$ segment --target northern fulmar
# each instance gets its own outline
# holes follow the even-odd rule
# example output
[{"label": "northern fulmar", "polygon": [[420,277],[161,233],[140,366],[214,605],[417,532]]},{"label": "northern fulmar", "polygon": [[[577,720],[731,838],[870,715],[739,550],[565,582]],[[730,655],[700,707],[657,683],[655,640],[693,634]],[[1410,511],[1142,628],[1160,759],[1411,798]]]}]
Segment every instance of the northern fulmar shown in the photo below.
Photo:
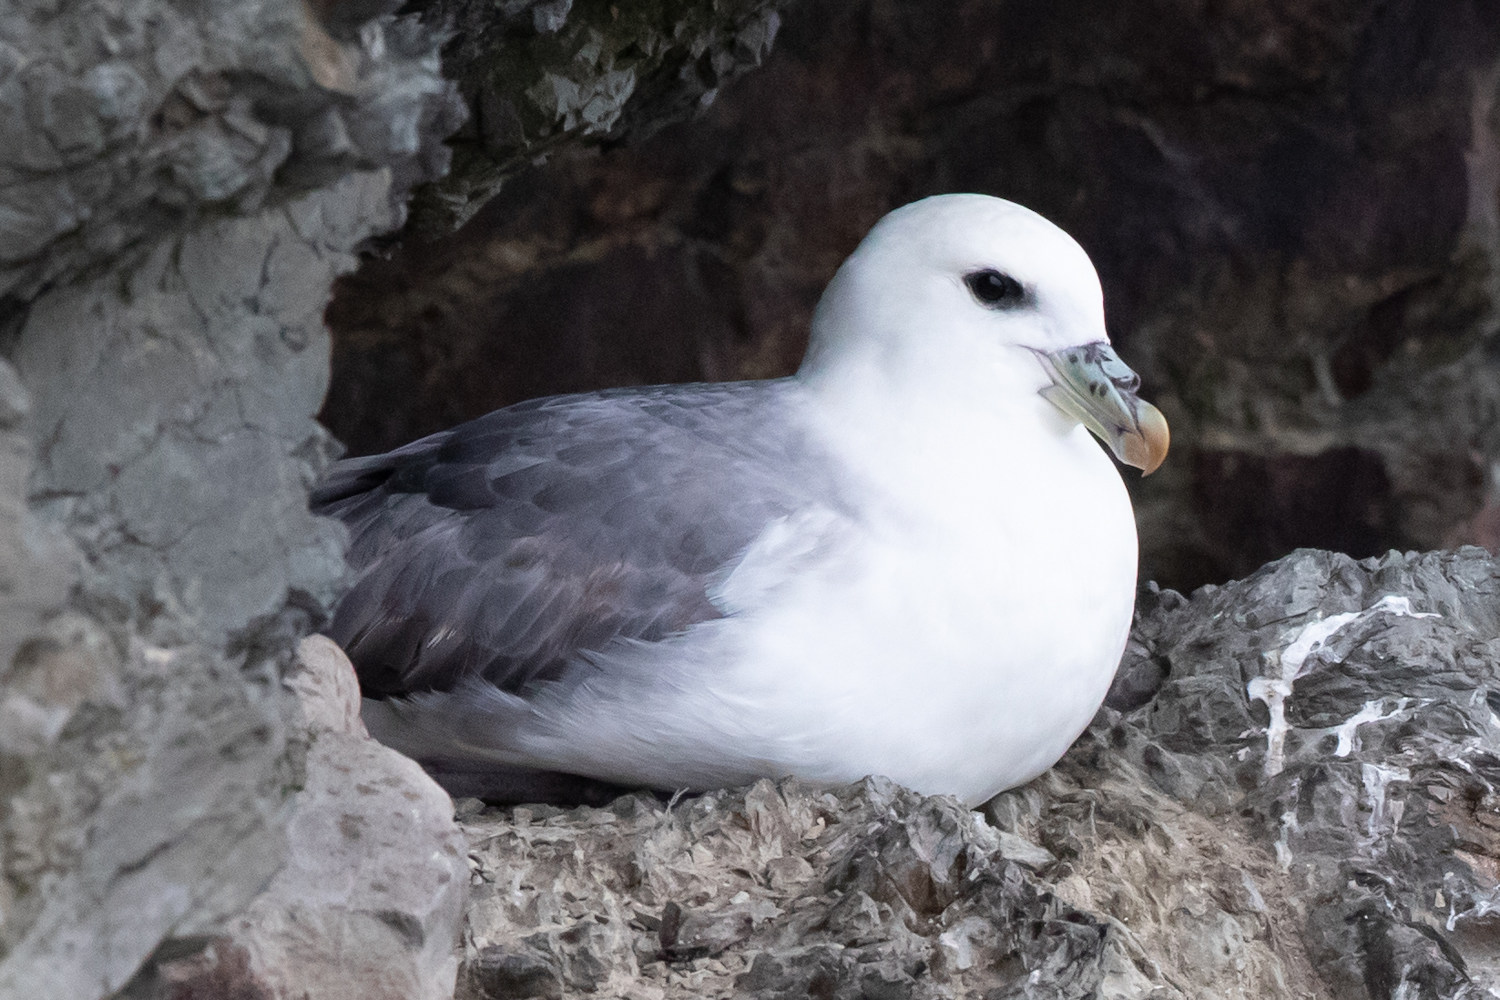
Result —
[{"label": "northern fulmar", "polygon": [[817,306],[801,368],[785,379],[608,390],[521,402],[385,454],[339,461],[314,493],[314,508],[347,524],[356,578],[329,627],[357,667],[371,733],[421,762],[453,792],[503,800],[569,798],[591,782],[661,789],[704,789],[787,775],[832,784],[880,773],[925,794],[948,793],[975,805],[1053,765],[1089,722],[1110,685],[1130,628],[1137,568],[1134,515],[1120,476],[1091,433],[1123,462],[1152,472],[1168,450],[1168,426],[1108,343],[1099,280],[1084,250],[1060,229],[1026,208],[990,196],[942,194],[884,216],[836,273]]}]

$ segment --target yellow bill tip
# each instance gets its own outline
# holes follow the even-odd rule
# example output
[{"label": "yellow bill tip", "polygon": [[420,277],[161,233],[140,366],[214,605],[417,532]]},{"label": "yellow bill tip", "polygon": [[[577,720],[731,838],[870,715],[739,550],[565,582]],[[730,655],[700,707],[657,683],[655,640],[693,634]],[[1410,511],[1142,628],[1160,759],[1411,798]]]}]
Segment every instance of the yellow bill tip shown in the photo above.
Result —
[{"label": "yellow bill tip", "polygon": [[1162,464],[1169,450],[1170,432],[1166,419],[1159,409],[1144,400],[1136,400],[1138,431],[1125,433],[1122,442],[1121,457],[1127,464],[1141,469],[1144,475],[1150,475]]}]

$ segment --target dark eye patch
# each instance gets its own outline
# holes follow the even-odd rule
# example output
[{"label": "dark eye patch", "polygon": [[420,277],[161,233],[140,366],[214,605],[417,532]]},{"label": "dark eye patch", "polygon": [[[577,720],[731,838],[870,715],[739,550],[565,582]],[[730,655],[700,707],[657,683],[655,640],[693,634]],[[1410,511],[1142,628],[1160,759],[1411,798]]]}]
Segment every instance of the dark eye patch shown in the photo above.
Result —
[{"label": "dark eye patch", "polygon": [[977,300],[986,307],[998,309],[1010,309],[1024,304],[1026,300],[1026,292],[1024,286],[1011,276],[992,269],[984,269],[967,274],[963,280]]}]

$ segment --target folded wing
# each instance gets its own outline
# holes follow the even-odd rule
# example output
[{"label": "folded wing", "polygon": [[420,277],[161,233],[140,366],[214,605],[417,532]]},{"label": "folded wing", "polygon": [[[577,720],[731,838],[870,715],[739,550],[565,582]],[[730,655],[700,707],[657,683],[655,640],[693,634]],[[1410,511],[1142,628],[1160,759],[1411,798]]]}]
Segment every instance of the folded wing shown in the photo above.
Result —
[{"label": "folded wing", "polygon": [[328,630],[354,660],[367,698],[451,690],[468,679],[480,679],[517,695],[538,681],[561,679],[582,653],[600,651],[618,640],[656,641],[727,612],[717,589],[736,560],[769,526],[792,519],[849,517],[827,459],[799,428],[797,387],[784,381],[653,387],[549,398],[519,404],[385,454],[339,462],[313,495],[314,510],[343,520],[351,532],[350,560],[358,575]]}]

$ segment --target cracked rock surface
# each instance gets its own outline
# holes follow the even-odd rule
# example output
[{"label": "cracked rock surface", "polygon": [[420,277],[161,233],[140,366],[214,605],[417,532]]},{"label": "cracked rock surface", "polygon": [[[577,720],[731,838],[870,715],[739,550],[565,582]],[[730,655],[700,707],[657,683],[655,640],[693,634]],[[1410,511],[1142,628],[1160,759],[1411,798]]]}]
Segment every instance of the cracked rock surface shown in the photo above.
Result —
[{"label": "cracked rock surface", "polygon": [[161,954],[129,994],[179,997],[358,998],[362,1000],[448,1000],[452,995],[457,962],[455,949],[469,876],[462,839],[448,796],[412,761],[370,739],[359,717],[359,689],[352,665],[331,640],[313,635],[299,644],[298,661],[284,683],[296,693],[305,723],[306,778],[287,828],[287,854],[279,870],[253,901],[209,941],[182,955]]},{"label": "cracked rock surface", "polygon": [[434,42],[410,20],[373,26],[360,38],[342,42],[330,36],[299,0],[206,3],[189,12],[163,0],[79,0],[62,13],[46,3],[19,3],[0,30],[0,295],[29,297],[46,284],[75,278],[168,231],[185,229],[204,216],[249,216],[359,170],[389,168],[402,195],[415,181],[440,173],[448,159],[440,138],[456,126],[462,110],[438,71]]},{"label": "cracked rock surface", "polygon": [[639,794],[604,807],[484,809],[471,799],[459,804],[474,867],[460,998],[608,995],[635,998],[740,996],[1068,998],[1480,998],[1500,995],[1500,719],[1500,561],[1472,547],[1455,553],[1397,554],[1363,562],[1303,549],[1238,582],[1193,593],[1148,592],[1115,693],[1087,733],[1052,772],[972,813],[948,798],[921,798],[878,779],[831,791],[771,781],[668,803]]},{"label": "cracked rock surface", "polygon": [[313,417],[327,385],[328,342],[321,315],[333,277],[352,268],[357,245],[400,224],[405,190],[445,162],[439,138],[456,123],[457,104],[438,72],[436,42],[409,21],[383,21],[335,39],[298,0],[182,4],[160,0],[11,4],[0,22],[0,670],[0,997],[181,996],[155,974],[162,964],[200,961],[225,970],[261,948],[217,948],[226,927],[300,851],[330,760],[308,741],[302,706],[283,683],[295,669],[294,642],[325,616],[345,576],[340,530],[306,512],[306,490],[335,448]]}]

